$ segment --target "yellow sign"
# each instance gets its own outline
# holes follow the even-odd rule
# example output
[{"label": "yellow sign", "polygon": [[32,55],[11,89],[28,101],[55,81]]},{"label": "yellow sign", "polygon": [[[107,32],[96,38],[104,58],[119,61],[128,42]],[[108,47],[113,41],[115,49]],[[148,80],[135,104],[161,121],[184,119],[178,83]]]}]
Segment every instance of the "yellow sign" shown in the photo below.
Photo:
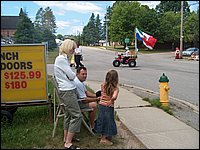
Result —
[{"label": "yellow sign", "polygon": [[47,89],[46,56],[46,49],[45,45],[41,44],[28,44],[20,45],[15,44],[13,45],[1,45],[1,102],[8,103],[37,101],[38,100],[47,100]]}]

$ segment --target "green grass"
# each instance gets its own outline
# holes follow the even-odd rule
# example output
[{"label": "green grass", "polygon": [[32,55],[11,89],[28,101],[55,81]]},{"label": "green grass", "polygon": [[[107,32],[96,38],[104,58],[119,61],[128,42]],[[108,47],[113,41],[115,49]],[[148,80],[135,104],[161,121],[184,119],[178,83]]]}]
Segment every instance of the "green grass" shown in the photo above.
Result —
[{"label": "green grass", "polygon": [[13,148],[11,149],[19,148],[19,149],[23,148],[28,149],[32,148],[37,147],[37,148],[44,147],[48,137],[48,136],[45,135],[50,135],[52,131],[52,128],[49,122],[48,114],[48,110],[47,107],[43,106],[32,106],[28,107],[19,107],[17,111],[14,114],[12,125],[9,126],[1,123],[1,148]]},{"label": "green grass", "polygon": [[57,55],[58,57],[59,52],[58,54],[59,50],[58,52],[58,48],[53,51],[49,51],[47,55],[47,64],[54,64],[54,62]]},{"label": "green grass", "polygon": [[143,100],[149,102],[151,105],[152,106],[159,108],[163,110],[171,115],[173,115],[173,113],[170,107],[168,106],[163,106],[159,99],[154,99],[150,100],[149,98],[143,98]]},{"label": "green grass", "polygon": [[[14,114],[13,121],[11,125],[1,122],[1,148],[4,149],[63,149],[64,144],[63,143],[63,118],[59,119],[54,138],[52,136],[53,127],[53,123],[50,123],[49,111],[48,106],[45,105],[41,106],[34,106],[18,107],[17,111]],[[82,140],[79,142],[73,142],[77,145],[83,149],[114,149],[117,147],[123,148],[123,139],[117,136],[113,139],[114,145],[112,146],[103,146],[98,143],[99,139],[99,135],[92,136],[83,124],[79,133],[75,135]],[[51,82],[51,75],[48,78],[48,86],[49,92],[53,97],[53,86]],[[89,88],[93,91],[89,86]],[[53,108],[52,111],[53,114]]]}]

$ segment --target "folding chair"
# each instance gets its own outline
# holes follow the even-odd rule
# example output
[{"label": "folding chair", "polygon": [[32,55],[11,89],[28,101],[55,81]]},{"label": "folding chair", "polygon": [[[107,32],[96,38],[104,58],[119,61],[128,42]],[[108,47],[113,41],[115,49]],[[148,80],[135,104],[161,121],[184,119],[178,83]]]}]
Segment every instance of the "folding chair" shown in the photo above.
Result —
[{"label": "folding chair", "polygon": [[[54,88],[54,125],[52,137],[54,137],[56,129],[58,123],[58,119],[61,117],[64,117],[64,112],[65,106],[64,108],[64,103],[61,103],[60,98],[58,92],[59,91],[56,79],[54,78],[56,77],[52,77],[52,81]],[[95,135],[91,128],[90,128],[88,123],[85,121],[88,120],[88,119],[84,113],[84,112],[88,112],[94,110],[91,108],[87,108],[85,109],[81,109],[82,115],[83,115],[82,120],[82,121],[84,125],[92,135]],[[57,110],[56,108],[56,96],[58,101]],[[79,100],[81,100],[80,98]]]}]

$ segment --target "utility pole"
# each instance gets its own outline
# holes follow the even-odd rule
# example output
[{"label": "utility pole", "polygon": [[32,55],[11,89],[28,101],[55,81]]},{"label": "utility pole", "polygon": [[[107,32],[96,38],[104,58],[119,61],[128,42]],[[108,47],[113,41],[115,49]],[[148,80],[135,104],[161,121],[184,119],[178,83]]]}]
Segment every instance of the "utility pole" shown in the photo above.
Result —
[{"label": "utility pole", "polygon": [[181,21],[180,34],[180,51],[179,58],[183,59],[182,58],[182,57],[183,43],[183,1],[181,1]]},{"label": "utility pole", "polygon": [[106,11],[105,21],[104,21],[106,24],[106,50],[108,46],[108,24],[109,20],[108,17],[108,13]]},{"label": "utility pole", "polygon": [[82,36],[83,34],[84,22],[82,22],[82,33],[80,39],[81,37],[82,47],[83,45],[83,40]]},{"label": "utility pole", "polygon": [[107,45],[108,39],[108,27],[107,16],[107,12],[106,15],[105,21],[106,25],[106,51],[107,49],[108,43]]}]

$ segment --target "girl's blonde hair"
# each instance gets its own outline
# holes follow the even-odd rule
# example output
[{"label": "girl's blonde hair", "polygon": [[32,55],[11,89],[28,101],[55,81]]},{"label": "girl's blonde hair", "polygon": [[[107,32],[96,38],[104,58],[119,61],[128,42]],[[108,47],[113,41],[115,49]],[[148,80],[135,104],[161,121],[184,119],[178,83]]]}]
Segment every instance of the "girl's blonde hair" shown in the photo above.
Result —
[{"label": "girl's blonde hair", "polygon": [[111,71],[107,72],[105,82],[105,86],[104,84],[105,91],[108,96],[112,96],[115,89],[116,88],[117,88],[119,78],[118,80],[118,72],[115,70],[109,70]]},{"label": "girl's blonde hair", "polygon": [[74,51],[74,50],[77,46],[75,42],[74,41],[69,39],[65,39],[61,45],[59,49],[59,54],[64,54],[62,53],[67,54],[68,57],[70,57]]}]

